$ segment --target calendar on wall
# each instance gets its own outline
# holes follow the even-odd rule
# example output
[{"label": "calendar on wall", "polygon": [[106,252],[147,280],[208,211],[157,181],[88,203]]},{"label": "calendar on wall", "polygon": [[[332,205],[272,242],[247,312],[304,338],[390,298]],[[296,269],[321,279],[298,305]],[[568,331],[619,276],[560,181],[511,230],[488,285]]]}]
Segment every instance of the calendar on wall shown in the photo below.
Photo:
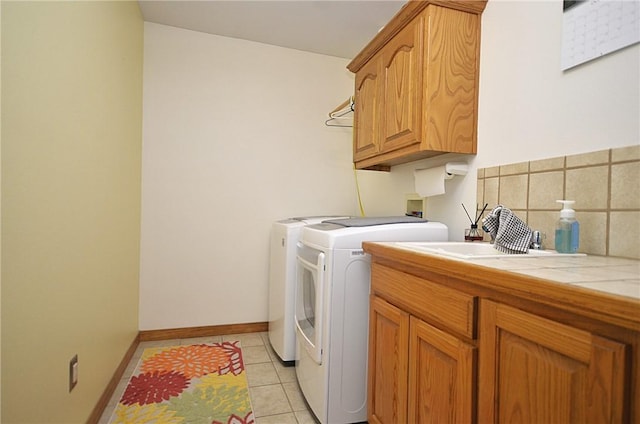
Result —
[{"label": "calendar on wall", "polygon": [[640,1],[636,0],[565,0],[563,14],[563,31],[561,65],[563,71],[633,44],[640,42]]}]

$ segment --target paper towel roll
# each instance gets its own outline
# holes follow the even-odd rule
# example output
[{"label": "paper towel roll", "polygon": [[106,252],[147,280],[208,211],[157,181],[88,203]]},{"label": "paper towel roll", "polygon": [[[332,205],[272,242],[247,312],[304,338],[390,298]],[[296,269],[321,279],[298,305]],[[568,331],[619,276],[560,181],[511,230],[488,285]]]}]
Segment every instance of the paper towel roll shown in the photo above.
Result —
[{"label": "paper towel roll", "polygon": [[444,165],[440,167],[437,167],[428,169],[414,170],[415,190],[421,197],[426,197],[440,195],[445,193],[445,180],[449,178]]}]

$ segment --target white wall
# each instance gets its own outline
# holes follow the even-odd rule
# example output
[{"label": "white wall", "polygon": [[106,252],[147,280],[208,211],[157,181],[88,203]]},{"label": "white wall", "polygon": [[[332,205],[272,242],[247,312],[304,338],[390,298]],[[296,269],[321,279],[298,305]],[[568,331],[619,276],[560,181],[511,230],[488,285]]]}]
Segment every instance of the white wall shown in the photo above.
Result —
[{"label": "white wall", "polygon": [[[427,217],[449,225],[451,239],[462,240],[464,228],[470,224],[460,204],[473,207],[476,201],[476,177],[478,168],[640,144],[640,45],[635,45],[584,64],[565,72],[561,71],[560,58],[562,31],[562,1],[534,1],[490,0],[483,14],[482,23],[478,136],[478,156],[463,157],[450,155],[450,159],[465,159],[470,165],[470,173],[463,179],[459,178],[446,182],[447,194],[428,198]],[[390,175],[377,178],[397,182],[370,199],[369,208],[381,207],[391,198],[402,202],[397,196],[412,190],[414,169],[425,168],[442,163],[446,157],[393,167]]]},{"label": "white wall", "polygon": [[[358,214],[351,160],[351,129],[324,128],[324,115],[353,91],[353,77],[345,70],[346,60],[176,29],[147,23],[145,29],[143,190],[140,326],[146,329],[267,321],[268,234],[272,220],[298,215],[333,213]],[[394,167],[390,173],[357,171],[365,213],[369,216],[404,214],[406,194],[414,192],[413,170],[438,165],[451,160],[466,160],[470,166],[469,174],[446,182],[447,194],[428,199],[427,218],[448,224],[451,240],[461,240],[468,220],[460,204],[472,208],[476,201],[476,169],[482,167],[639,144],[640,45],[632,46],[565,72],[560,71],[562,20],[561,1],[489,1],[482,18],[478,148],[477,156],[450,155]]]},{"label": "white wall", "polygon": [[142,216],[140,306],[140,326],[142,330],[267,321],[268,257],[269,232],[273,221],[294,216],[322,214],[356,214],[357,208],[351,158],[352,129],[325,127],[326,114],[353,93],[353,77],[346,69],[347,60],[190,31],[145,22]]},{"label": "white wall", "polygon": [[632,46],[563,72],[560,65],[562,38],[562,3],[554,1],[492,1],[487,4],[482,23],[481,63],[478,166],[485,167],[510,162],[539,159],[636,144],[640,142],[640,45]]}]

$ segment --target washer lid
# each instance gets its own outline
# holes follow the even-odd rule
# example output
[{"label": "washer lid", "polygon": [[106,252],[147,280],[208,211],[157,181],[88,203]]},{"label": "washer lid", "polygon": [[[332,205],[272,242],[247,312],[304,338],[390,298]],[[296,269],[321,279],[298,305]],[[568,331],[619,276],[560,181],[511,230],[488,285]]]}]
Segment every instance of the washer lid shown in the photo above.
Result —
[{"label": "washer lid", "polygon": [[381,242],[396,241],[448,241],[448,229],[446,225],[438,222],[418,219],[418,221],[397,223],[347,227],[327,222],[303,227],[300,240],[304,244],[320,250],[329,249],[361,249],[363,241],[377,241]]},{"label": "washer lid", "polygon": [[309,224],[315,224],[331,219],[348,219],[350,215],[317,215],[313,216],[292,217],[291,219],[296,221],[300,221]]},{"label": "washer lid", "polygon": [[382,217],[357,217],[342,219],[333,219],[325,220],[322,222],[334,224],[344,227],[359,227],[379,225],[389,224],[412,223],[423,223],[428,222],[428,220],[412,216],[386,216]]}]

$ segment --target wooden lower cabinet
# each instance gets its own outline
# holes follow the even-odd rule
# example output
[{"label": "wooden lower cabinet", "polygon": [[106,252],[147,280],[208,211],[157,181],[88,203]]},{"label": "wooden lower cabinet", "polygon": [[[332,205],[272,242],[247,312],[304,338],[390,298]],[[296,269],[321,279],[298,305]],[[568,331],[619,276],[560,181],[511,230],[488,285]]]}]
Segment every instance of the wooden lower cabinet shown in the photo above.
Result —
[{"label": "wooden lower cabinet", "polygon": [[408,363],[409,329],[409,314],[392,305],[375,295],[371,295],[370,305],[368,365],[368,423],[407,423],[407,418]]},{"label": "wooden lower cabinet", "polygon": [[474,401],[476,348],[434,327],[372,294],[370,304],[369,389],[368,423],[467,423],[473,421],[475,414]]},{"label": "wooden lower cabinet", "polygon": [[410,317],[409,354],[408,423],[471,423],[475,415],[474,405],[476,348],[414,317]]},{"label": "wooden lower cabinet", "polygon": [[362,247],[372,256],[369,336],[368,417],[370,423],[451,423],[492,424],[496,423],[561,424],[640,423],[640,301],[583,289],[518,273],[416,253],[382,243],[365,242]]},{"label": "wooden lower cabinet", "polygon": [[481,304],[480,327],[480,354],[478,422],[485,423],[617,423],[628,421],[628,412],[625,407],[625,379],[632,374],[627,359],[627,345],[499,303],[483,300]]},{"label": "wooden lower cabinet", "polygon": [[527,301],[524,309],[522,299],[504,296],[505,301],[495,300],[501,294],[476,290],[468,282],[428,271],[421,277],[378,263],[372,262],[369,335],[368,418],[370,423],[487,423],[593,423],[622,423],[637,422],[637,403],[639,363],[637,356],[640,336],[636,333],[548,308],[534,301]]}]

